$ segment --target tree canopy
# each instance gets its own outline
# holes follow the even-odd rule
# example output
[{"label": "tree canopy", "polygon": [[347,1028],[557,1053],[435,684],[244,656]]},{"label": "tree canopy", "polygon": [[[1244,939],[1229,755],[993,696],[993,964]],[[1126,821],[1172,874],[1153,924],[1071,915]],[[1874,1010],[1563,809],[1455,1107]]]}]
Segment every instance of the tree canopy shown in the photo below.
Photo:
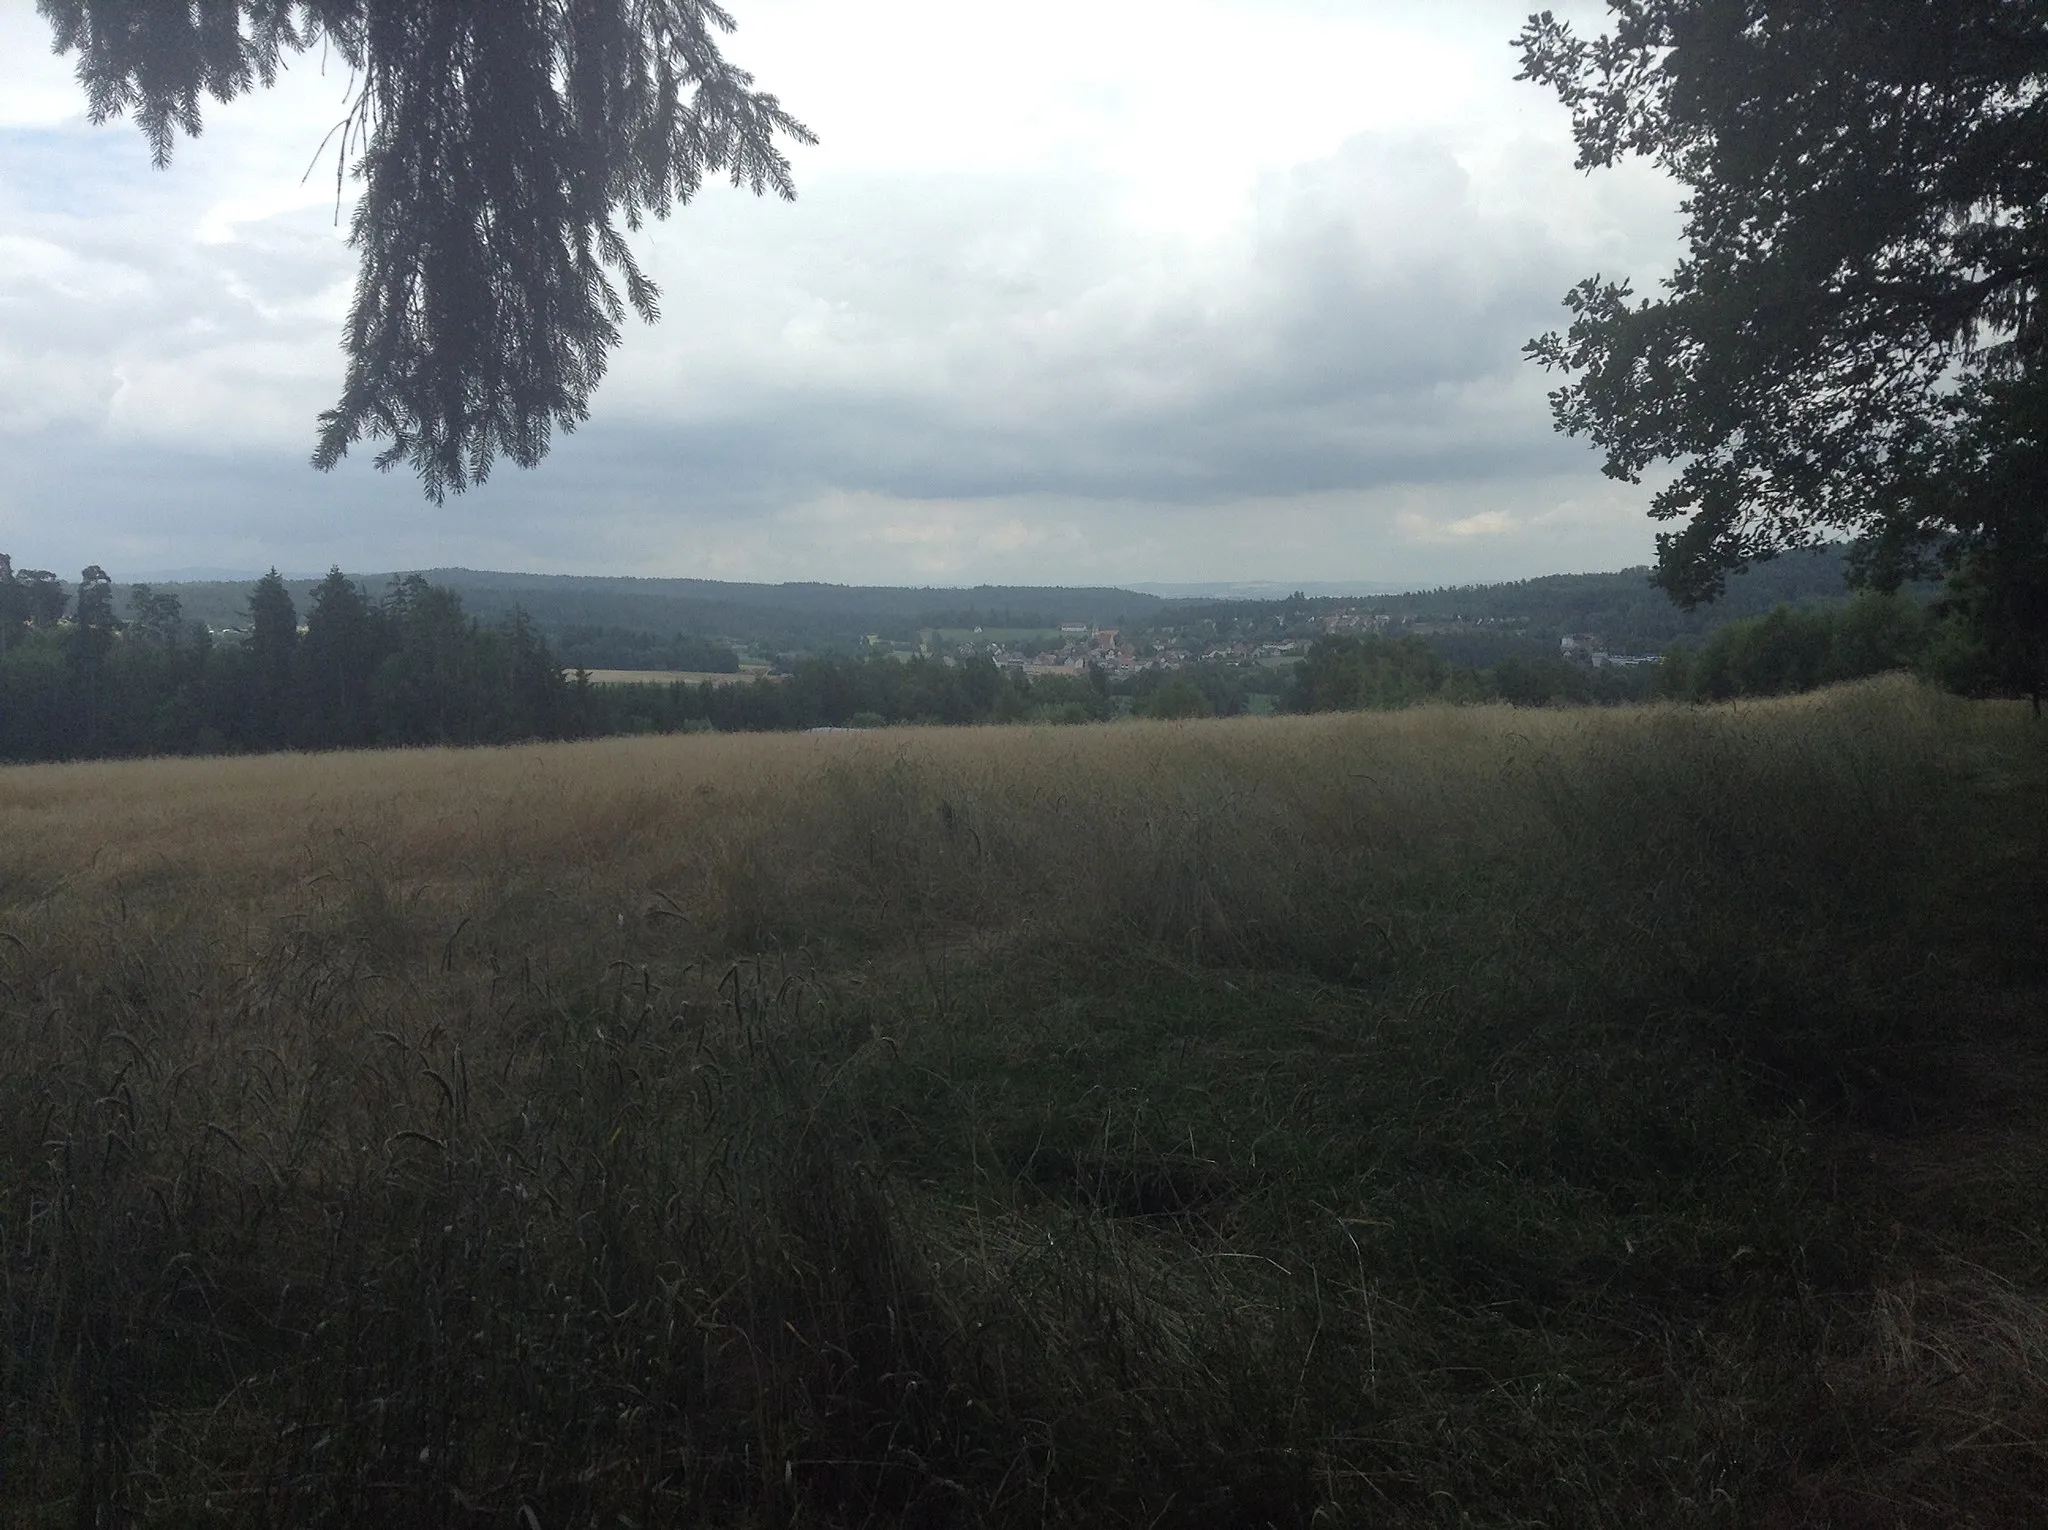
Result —
[{"label": "tree canopy", "polygon": [[648,322],[658,318],[660,292],[635,261],[625,235],[691,198],[708,177],[791,198],[795,187],[779,139],[810,143],[812,134],[719,51],[734,20],[712,0],[37,0],[60,52],[74,52],[95,122],[131,114],[164,167],[179,135],[200,133],[203,105],[272,84],[289,57],[321,45],[353,71],[355,93],[334,135],[337,181],[351,173],[363,186],[349,225],[361,270],[344,332],[346,371],[339,402],[320,416],[315,465],[330,469],[360,440],[383,442],[376,465],[410,464],[433,500],[483,480],[500,454],[529,467],[545,456],[553,431],[583,422],[629,306]]},{"label": "tree canopy", "polygon": [[1849,534],[1862,542],[1862,573],[1881,585],[1936,566],[1964,573],[2023,681],[2038,688],[2048,610],[2048,399],[2041,292],[2048,277],[2048,2],[2009,0],[1609,0],[1611,31],[1586,39],[1548,12],[1531,17],[1519,38],[1524,77],[1553,88],[1572,114],[1582,169],[1645,156],[1684,186],[1685,255],[1654,297],[1595,275],[1569,294],[1570,327],[1531,342],[1531,355],[1569,378],[1551,397],[1558,426],[1603,448],[1609,475],[1633,482],[1658,461],[1676,465],[1650,512],[1679,526],[1659,535],[1656,581],[1686,605],[1715,597],[1732,569],[1783,550]]}]

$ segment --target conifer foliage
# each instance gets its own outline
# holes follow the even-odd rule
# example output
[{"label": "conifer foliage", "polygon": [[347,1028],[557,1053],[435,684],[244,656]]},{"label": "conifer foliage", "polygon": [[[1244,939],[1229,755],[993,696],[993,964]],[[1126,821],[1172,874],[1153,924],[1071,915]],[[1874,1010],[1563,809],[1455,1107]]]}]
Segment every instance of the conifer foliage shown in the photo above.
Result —
[{"label": "conifer foliage", "polygon": [[568,682],[543,636],[522,612],[488,625],[465,613],[459,595],[415,575],[401,576],[377,599],[337,569],[313,588],[304,623],[285,581],[274,570],[254,585],[241,624],[218,642],[206,623],[186,620],[175,592],[132,585],[122,620],[112,579],[96,564],[83,571],[74,597],[62,582],[37,570],[17,573],[0,553],[0,762],[148,755],[409,745],[459,745],[559,738],[586,731]]},{"label": "conifer foliage", "polygon": [[362,265],[344,336],[348,364],[339,402],[321,416],[314,464],[331,469],[359,440],[381,442],[377,466],[411,465],[432,500],[484,480],[499,455],[530,468],[546,454],[553,431],[583,422],[629,307],[647,322],[658,318],[660,291],[635,261],[625,235],[691,198],[708,177],[791,199],[795,185],[779,140],[810,143],[813,135],[719,50],[734,20],[712,0],[37,0],[61,53],[75,53],[95,122],[131,114],[165,167],[179,135],[200,132],[203,105],[271,84],[291,56],[320,45],[352,69],[358,87],[335,134],[336,170],[363,183],[349,231]]}]

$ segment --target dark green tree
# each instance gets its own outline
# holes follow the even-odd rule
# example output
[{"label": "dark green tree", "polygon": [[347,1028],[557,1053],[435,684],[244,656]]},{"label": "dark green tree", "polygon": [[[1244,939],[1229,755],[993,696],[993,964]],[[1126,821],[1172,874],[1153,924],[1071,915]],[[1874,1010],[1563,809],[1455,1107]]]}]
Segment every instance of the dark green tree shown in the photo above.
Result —
[{"label": "dark green tree", "polygon": [[719,51],[733,19],[712,0],[37,0],[61,52],[74,52],[95,122],[131,113],[164,167],[179,133],[198,134],[205,97],[224,102],[274,78],[292,55],[322,46],[353,71],[358,88],[337,131],[337,185],[351,171],[364,187],[349,228],[362,268],[343,338],[348,362],[340,402],[321,416],[315,465],[331,469],[358,440],[384,441],[377,465],[411,464],[431,499],[484,479],[499,454],[530,467],[545,455],[553,430],[581,423],[629,306],[648,322],[658,317],[659,292],[635,262],[624,235],[691,198],[708,176],[791,198],[794,184],[778,139],[812,142],[811,134]]},{"label": "dark green tree", "polygon": [[36,569],[23,569],[16,574],[16,581],[26,603],[28,620],[39,632],[53,629],[62,618],[69,604],[69,597],[61,581],[52,572]]},{"label": "dark green tree", "polygon": [[1287,710],[1300,712],[1398,708],[1413,705],[1441,694],[1450,678],[1450,667],[1419,638],[1333,635],[1313,640],[1305,659],[1298,664],[1282,702]]},{"label": "dark green tree", "polygon": [[313,747],[351,747],[369,743],[373,737],[370,703],[370,680],[392,646],[389,628],[362,589],[336,566],[311,592],[305,630],[298,652],[300,723],[298,731],[303,742]]},{"label": "dark green tree", "polygon": [[248,599],[249,630],[242,646],[248,669],[250,713],[249,724],[253,741],[262,747],[276,747],[286,742],[298,637],[296,608],[288,589],[274,566],[255,586]]},{"label": "dark green tree", "polygon": [[1588,40],[1545,11],[1520,34],[1524,77],[1554,88],[1572,114],[1583,169],[1642,155],[1662,166],[1685,188],[1685,256],[1653,298],[1594,276],[1569,294],[1570,327],[1531,342],[1530,354],[1570,379],[1551,396],[1558,426],[1601,447],[1609,475],[1631,482],[1660,461],[1677,470],[1651,502],[1651,515],[1678,527],[1659,535],[1655,580],[1685,605],[1715,598],[1730,571],[1788,548],[1849,536],[1862,539],[1861,577],[1884,588],[1918,572],[1971,570],[1975,585],[1998,592],[1974,608],[1997,627],[1988,640],[2039,690],[2042,630],[2048,626],[2048,337],[2042,304],[2048,249],[2048,0],[1609,0],[1612,31]]},{"label": "dark green tree", "polygon": [[1783,604],[1761,617],[1730,622],[1717,629],[1696,652],[1680,651],[1665,658],[1669,673],[1658,686],[1664,694],[1699,701],[1783,694],[1921,665],[1927,656],[1929,629],[1922,606],[1903,595],[1866,591],[1845,604],[1800,609]]},{"label": "dark green tree", "polygon": [[246,648],[258,665],[268,672],[281,676],[288,675],[298,638],[297,612],[289,590],[274,566],[254,587],[247,601],[249,627]]},{"label": "dark green tree", "polygon": [[105,695],[109,685],[108,656],[121,625],[116,615],[110,576],[99,565],[89,565],[83,570],[65,650],[78,718],[76,746],[88,752],[98,746],[103,718]]},{"label": "dark green tree", "polygon": [[127,629],[137,640],[161,649],[175,648],[179,642],[182,626],[182,609],[179,597],[171,592],[157,592],[148,583],[131,586],[129,598],[130,618]]},{"label": "dark green tree", "polygon": [[492,732],[495,738],[560,737],[569,729],[568,691],[562,668],[526,611],[516,608],[492,635],[494,670],[490,680],[502,699]]},{"label": "dark green tree", "polygon": [[485,706],[480,692],[483,681],[473,621],[465,615],[460,595],[414,574],[395,580],[381,607],[395,637],[395,646],[374,675],[370,691],[380,743],[445,744],[481,741],[485,735],[478,722]]},{"label": "dark green tree", "polygon": [[0,656],[4,656],[10,644],[28,619],[29,606],[27,592],[15,576],[11,556],[0,552]]},{"label": "dark green tree", "polygon": [[1215,714],[1215,706],[1195,682],[1184,676],[1174,676],[1142,700],[1135,711],[1148,718],[1173,720],[1210,717]]},{"label": "dark green tree", "polygon": [[99,565],[90,565],[83,570],[76,600],[74,619],[74,633],[90,636],[100,645],[102,652],[122,626],[115,614],[112,582],[109,575]]}]

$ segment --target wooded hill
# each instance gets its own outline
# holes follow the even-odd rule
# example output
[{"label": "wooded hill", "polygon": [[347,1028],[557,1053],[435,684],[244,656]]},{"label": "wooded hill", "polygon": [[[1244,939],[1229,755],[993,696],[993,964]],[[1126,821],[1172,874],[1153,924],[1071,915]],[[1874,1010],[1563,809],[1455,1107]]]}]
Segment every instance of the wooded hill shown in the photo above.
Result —
[{"label": "wooded hill", "polygon": [[[1649,583],[1648,567],[1366,596],[1271,600],[1174,599],[1114,587],[874,587],[811,583],[772,584],[508,573],[458,569],[426,570],[427,582],[460,593],[466,610],[489,622],[522,610],[571,663],[578,657],[578,634],[600,633],[615,647],[630,633],[644,639],[713,639],[766,652],[848,650],[872,635],[912,642],[923,628],[1052,628],[1070,622],[1142,633],[1205,621],[1228,627],[1285,616],[1306,627],[1333,611],[1348,609],[1448,627],[1425,636],[1449,658],[1487,664],[1533,642],[1550,649],[1564,632],[1596,632],[1613,652],[1654,652],[1783,603],[1799,606],[1839,601],[1846,595],[1844,550],[1832,548],[1783,556],[1732,579],[1722,600],[1687,613]],[[186,615],[220,629],[244,626],[253,580],[159,584],[177,595]],[[287,589],[302,608],[317,581],[286,580]],[[382,591],[397,575],[361,576],[366,590]],[[643,666],[620,662],[619,667],[670,667],[651,649]],[[591,667],[613,667],[593,651]],[[719,667],[708,663],[683,663],[676,668]]]},{"label": "wooded hill", "polygon": [[[468,611],[490,622],[523,610],[540,631],[557,641],[572,628],[596,628],[669,637],[675,634],[723,639],[767,651],[855,648],[871,633],[909,642],[926,625],[1050,626],[1078,622],[1094,626],[1127,626],[1147,621],[1165,604],[1158,597],[1115,588],[977,586],[972,588],[867,587],[816,583],[761,584],[692,579],[655,579],[511,573],[445,568],[425,571],[427,582],[459,593]],[[242,626],[254,580],[159,584],[179,596],[185,614],[217,628]],[[286,580],[294,599],[303,605],[317,580]],[[396,575],[375,573],[358,579],[369,590],[382,590]]]},{"label": "wooded hill", "polygon": [[[1457,663],[1486,667],[1508,660],[1555,655],[1561,636],[1582,633],[1597,636],[1610,653],[1659,653],[1677,642],[1692,644],[1731,622],[1763,615],[1780,605],[1804,608],[1839,604],[1848,597],[1846,547],[1836,546],[1780,556],[1733,577],[1721,599],[1687,612],[1651,583],[1647,565],[1605,573],[1552,575],[1495,584],[1448,586],[1400,593],[1293,601],[1172,602],[1160,619],[1212,622],[1221,629],[1266,621],[1276,612],[1293,612],[1306,622],[1336,610],[1381,617],[1422,637],[1442,656]],[[1932,586],[1912,592],[1924,596]]]}]

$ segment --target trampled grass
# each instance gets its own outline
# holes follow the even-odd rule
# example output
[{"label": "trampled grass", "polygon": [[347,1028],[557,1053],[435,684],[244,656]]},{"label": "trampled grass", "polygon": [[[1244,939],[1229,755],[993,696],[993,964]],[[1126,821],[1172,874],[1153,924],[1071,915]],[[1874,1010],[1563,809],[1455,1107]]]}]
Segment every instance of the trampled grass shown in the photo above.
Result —
[{"label": "trampled grass", "polygon": [[33,767],[0,772],[0,1523],[35,1525],[1336,1524],[2028,1524],[2048,1485],[2048,1137],[2043,1121],[2048,743],[2024,713],[1888,682],[1746,708],[1569,713],[1482,708],[1172,725],[619,740],[521,749]]}]

